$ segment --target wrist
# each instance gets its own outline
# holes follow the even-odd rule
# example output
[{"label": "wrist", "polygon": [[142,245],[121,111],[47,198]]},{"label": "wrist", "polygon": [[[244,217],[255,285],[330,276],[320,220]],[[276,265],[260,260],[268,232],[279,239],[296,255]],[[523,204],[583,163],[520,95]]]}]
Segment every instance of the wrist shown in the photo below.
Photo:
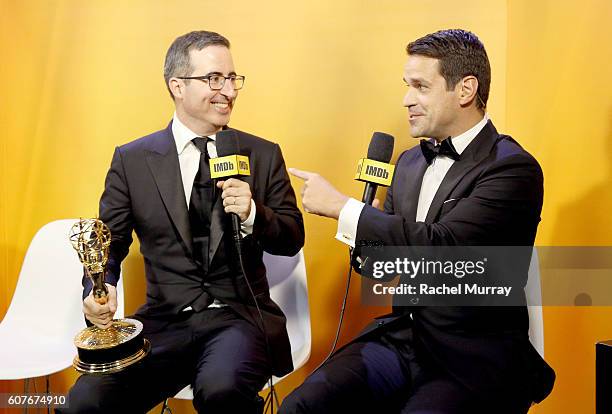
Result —
[{"label": "wrist", "polygon": [[334,209],[333,209],[331,217],[337,220],[338,220],[341,211],[348,201],[350,197],[344,196],[346,195],[341,194],[338,199]]}]

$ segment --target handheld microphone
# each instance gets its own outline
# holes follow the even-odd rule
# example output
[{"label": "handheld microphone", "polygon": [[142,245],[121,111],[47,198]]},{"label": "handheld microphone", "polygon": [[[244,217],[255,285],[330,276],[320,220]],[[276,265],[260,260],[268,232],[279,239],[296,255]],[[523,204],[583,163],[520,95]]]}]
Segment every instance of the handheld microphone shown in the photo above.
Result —
[{"label": "handheld microphone", "polygon": [[[230,178],[250,175],[249,157],[241,155],[236,131],[232,129],[220,130],[216,135],[216,146],[218,158],[210,158],[210,165],[211,177],[213,180]],[[237,243],[241,243],[241,224],[239,216],[235,213],[231,213],[232,226],[234,239]]]},{"label": "handheld microphone", "polygon": [[362,199],[365,204],[372,205],[375,197],[378,185],[387,186],[391,184],[395,166],[389,163],[392,156],[394,145],[394,136],[380,132],[374,132],[371,139],[368,150],[367,157],[359,160],[355,179],[366,183]]}]

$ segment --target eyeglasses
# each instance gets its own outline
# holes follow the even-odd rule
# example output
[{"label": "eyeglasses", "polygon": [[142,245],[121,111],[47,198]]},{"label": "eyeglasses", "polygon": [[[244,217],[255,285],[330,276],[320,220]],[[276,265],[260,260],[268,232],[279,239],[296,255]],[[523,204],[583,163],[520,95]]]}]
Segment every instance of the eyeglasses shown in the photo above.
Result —
[{"label": "eyeglasses", "polygon": [[234,90],[240,90],[244,86],[245,76],[240,75],[236,75],[224,76],[220,74],[209,74],[204,76],[184,77],[177,77],[178,79],[189,80],[199,80],[208,84],[211,90],[220,90],[224,87],[226,80],[229,80],[231,85]]}]

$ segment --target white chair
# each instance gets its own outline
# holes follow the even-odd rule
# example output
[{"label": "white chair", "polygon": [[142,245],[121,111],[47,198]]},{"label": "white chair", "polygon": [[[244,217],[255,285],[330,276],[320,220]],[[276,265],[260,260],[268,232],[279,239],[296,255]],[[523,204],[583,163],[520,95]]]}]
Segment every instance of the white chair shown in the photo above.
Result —
[{"label": "white chair", "polygon": [[544,334],[541,285],[538,254],[535,246],[532,253],[527,282],[525,289],[529,318],[529,337],[532,344],[539,354],[544,358]]},{"label": "white chair", "polygon": [[[303,251],[301,251],[293,257],[275,256],[265,253],[263,259],[266,266],[271,298],[277,303],[287,318],[287,328],[292,351],[292,358],[295,371],[303,366],[309,358],[311,350],[311,329],[307,290],[306,273]],[[191,386],[187,386],[173,397],[179,399],[193,399],[193,391]],[[273,377],[273,383],[276,384],[287,376],[281,378]],[[168,410],[166,399],[162,408],[162,413]],[[269,388],[267,383],[263,390]]]},{"label": "white chair", "polygon": [[[69,241],[69,230],[77,219],[66,219],[48,223],[39,230],[32,240],[24,258],[16,288],[6,315],[0,323],[0,380],[23,379],[49,375],[71,366],[76,350],[73,339],[77,332],[85,327],[82,309],[82,287],[81,282],[83,268]],[[118,295],[118,308],[115,318],[122,318],[124,311],[122,282],[117,285]]]}]

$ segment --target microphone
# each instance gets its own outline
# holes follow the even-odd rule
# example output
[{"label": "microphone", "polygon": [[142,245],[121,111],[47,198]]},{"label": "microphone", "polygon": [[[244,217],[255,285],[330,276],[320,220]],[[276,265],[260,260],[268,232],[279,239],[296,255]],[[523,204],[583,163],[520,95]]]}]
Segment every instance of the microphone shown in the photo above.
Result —
[{"label": "microphone", "polygon": [[[250,175],[249,157],[241,155],[236,131],[232,129],[225,129],[216,133],[216,140],[217,158],[211,158],[209,162],[210,164],[211,177],[215,182],[216,189],[216,180]],[[231,213],[233,236],[236,243],[240,244],[241,240],[241,224],[239,216],[235,213]]]},{"label": "microphone", "polygon": [[368,150],[367,157],[359,160],[355,180],[366,182],[362,199],[365,204],[372,205],[377,191],[378,185],[390,186],[395,166],[389,163],[392,156],[394,145],[394,136],[381,132],[374,132],[371,139]]}]

